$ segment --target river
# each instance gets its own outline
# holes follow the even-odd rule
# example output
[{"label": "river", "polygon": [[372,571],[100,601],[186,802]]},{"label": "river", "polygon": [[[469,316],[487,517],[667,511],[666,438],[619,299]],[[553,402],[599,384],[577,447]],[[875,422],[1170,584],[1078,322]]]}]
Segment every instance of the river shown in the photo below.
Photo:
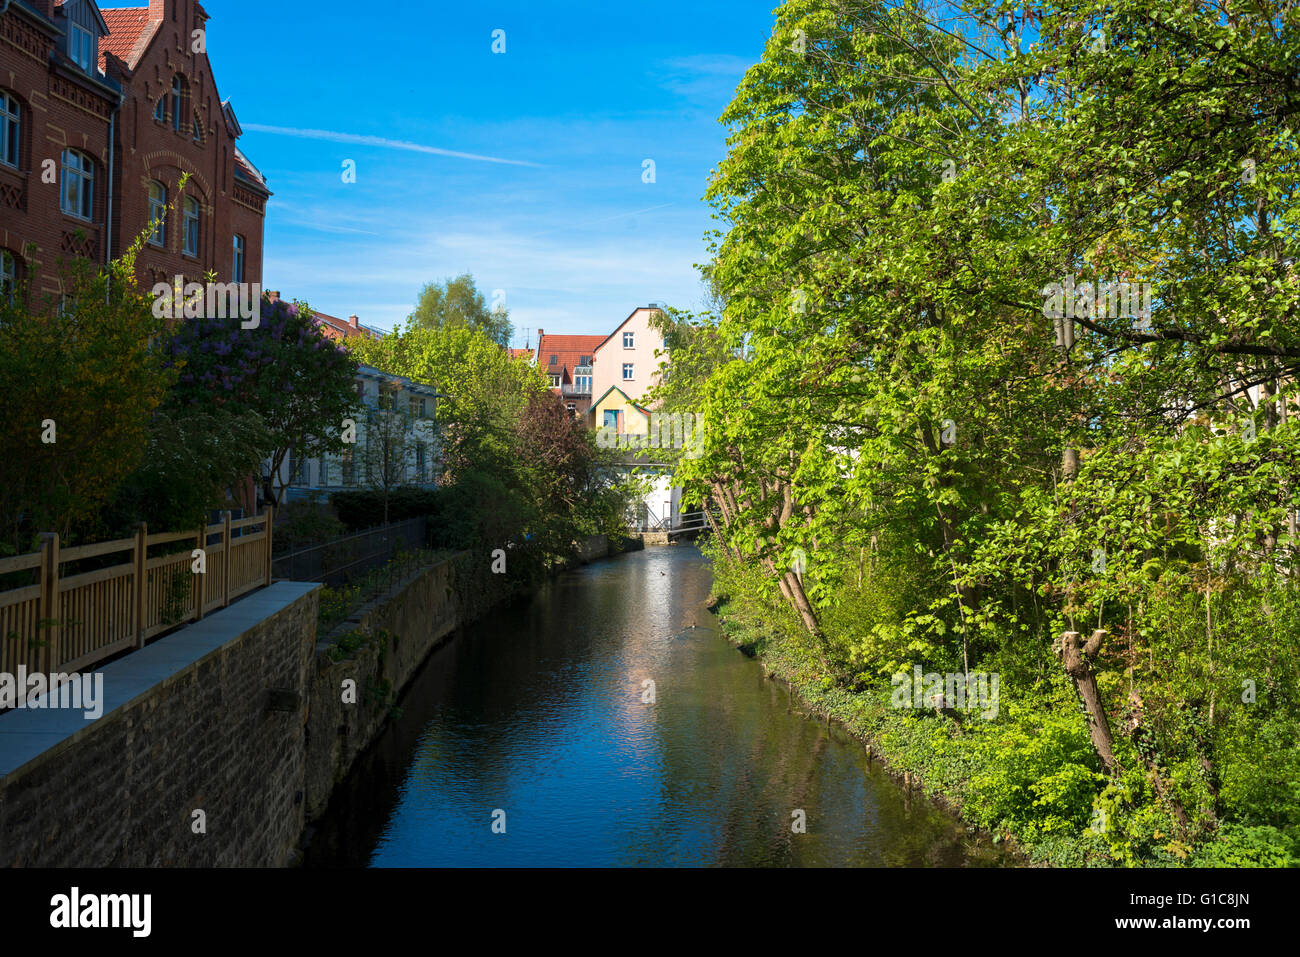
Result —
[{"label": "river", "polygon": [[863,745],[836,727],[805,716],[787,691],[727,642],[704,607],[710,588],[709,562],[691,546],[651,547],[560,574],[528,598],[498,608],[435,651],[399,701],[402,712],[343,782],[311,838],[304,861],[309,866],[963,866],[1005,863],[1001,854],[930,802],[906,790],[865,757]]}]

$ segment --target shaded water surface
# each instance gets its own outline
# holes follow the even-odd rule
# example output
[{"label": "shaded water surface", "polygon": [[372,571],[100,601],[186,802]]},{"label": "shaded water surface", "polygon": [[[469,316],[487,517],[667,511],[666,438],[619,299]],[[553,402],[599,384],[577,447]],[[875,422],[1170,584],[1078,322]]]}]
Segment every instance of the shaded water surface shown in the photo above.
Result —
[{"label": "shaded water surface", "polygon": [[[727,642],[703,607],[711,585],[708,563],[693,547],[652,547],[562,574],[526,600],[496,610],[435,651],[400,702],[403,713],[345,780],[308,847],[307,864],[318,866],[530,866],[539,865],[922,866],[1000,863],[1000,855],[930,803],[908,793],[866,760],[862,745],[839,730],[803,716],[787,692]],[[791,831],[797,809],[806,816],[806,834]]]}]

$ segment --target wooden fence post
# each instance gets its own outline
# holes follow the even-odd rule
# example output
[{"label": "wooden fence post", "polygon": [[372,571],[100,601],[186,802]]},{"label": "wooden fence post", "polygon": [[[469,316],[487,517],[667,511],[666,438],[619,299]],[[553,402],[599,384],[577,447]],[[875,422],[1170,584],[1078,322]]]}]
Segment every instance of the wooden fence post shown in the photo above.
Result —
[{"label": "wooden fence post", "polygon": [[272,581],[272,557],[273,537],[274,507],[268,504],[266,508],[265,547],[265,583],[268,587]]},{"label": "wooden fence post", "polygon": [[46,663],[45,672],[54,673],[61,660],[60,635],[60,624],[61,612],[59,596],[59,533],[42,533],[42,546],[40,618],[38,634],[43,631],[46,653],[39,658]]},{"label": "wooden fence post", "polygon": [[223,594],[222,607],[228,607],[230,603],[231,579],[231,550],[232,546],[231,529],[231,510],[224,510],[223,515]]},{"label": "wooden fence post", "polygon": [[207,542],[206,522],[202,522],[198,531],[196,548],[200,553],[201,573],[191,573],[194,580],[193,592],[195,605],[194,621],[203,619],[206,596]]},{"label": "wooden fence post", "polygon": [[135,648],[144,648],[145,626],[144,614],[147,589],[147,550],[148,540],[147,523],[140,522],[137,529],[135,549],[134,602],[135,630]]}]

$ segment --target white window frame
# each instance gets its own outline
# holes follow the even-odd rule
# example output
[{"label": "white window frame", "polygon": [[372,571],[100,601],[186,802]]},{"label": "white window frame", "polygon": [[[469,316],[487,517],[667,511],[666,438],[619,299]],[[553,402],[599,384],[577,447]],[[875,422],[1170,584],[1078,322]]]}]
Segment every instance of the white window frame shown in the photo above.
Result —
[{"label": "white window frame", "polygon": [[200,205],[194,197],[186,197],[184,202],[183,219],[183,253],[197,258],[199,254],[201,214]]},{"label": "white window frame", "polygon": [[89,31],[78,25],[72,23],[68,38],[68,49],[70,58],[88,73],[94,72],[93,67],[95,60],[95,38]]},{"label": "white window frame", "polygon": [[550,388],[561,388],[561,376],[557,374],[551,374],[549,377]]},{"label": "white window frame", "polygon": [[[60,208],[65,214],[91,222],[93,218],[94,186],[94,160],[75,149],[63,149],[61,156]],[[76,208],[69,208],[69,187],[76,193],[72,201]]]},{"label": "white window frame", "polygon": [[19,167],[21,152],[21,106],[16,96],[6,91],[0,90],[0,163],[15,169]]},{"label": "white window frame", "polygon": [[163,183],[156,181],[150,181],[148,188],[148,199],[149,223],[153,228],[149,236],[148,242],[152,245],[165,248],[166,242],[166,225],[167,187]]},{"label": "white window frame", "polygon": [[634,371],[634,363],[622,363],[622,381],[630,381],[635,378]]},{"label": "white window frame", "polygon": [[628,331],[623,332],[623,349],[631,349],[635,348],[634,343],[634,332]]}]

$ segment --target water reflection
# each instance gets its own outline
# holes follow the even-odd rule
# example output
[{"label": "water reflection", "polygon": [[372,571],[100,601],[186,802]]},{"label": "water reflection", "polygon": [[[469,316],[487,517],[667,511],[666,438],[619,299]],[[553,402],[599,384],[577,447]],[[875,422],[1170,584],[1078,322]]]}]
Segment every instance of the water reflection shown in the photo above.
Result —
[{"label": "water reflection", "polygon": [[[732,866],[955,865],[999,862],[999,856],[926,801],[913,798],[866,760],[861,745],[845,734],[799,715],[786,692],[718,635],[705,608],[710,583],[708,564],[693,547],[656,547],[563,574],[528,600],[493,612],[435,653],[400,704],[405,713],[349,776],[309,847],[309,865],[436,866]],[[805,812],[807,833],[792,832],[792,812]],[[505,833],[492,829],[498,811],[504,812]],[[644,701],[651,681],[655,701]]]}]

